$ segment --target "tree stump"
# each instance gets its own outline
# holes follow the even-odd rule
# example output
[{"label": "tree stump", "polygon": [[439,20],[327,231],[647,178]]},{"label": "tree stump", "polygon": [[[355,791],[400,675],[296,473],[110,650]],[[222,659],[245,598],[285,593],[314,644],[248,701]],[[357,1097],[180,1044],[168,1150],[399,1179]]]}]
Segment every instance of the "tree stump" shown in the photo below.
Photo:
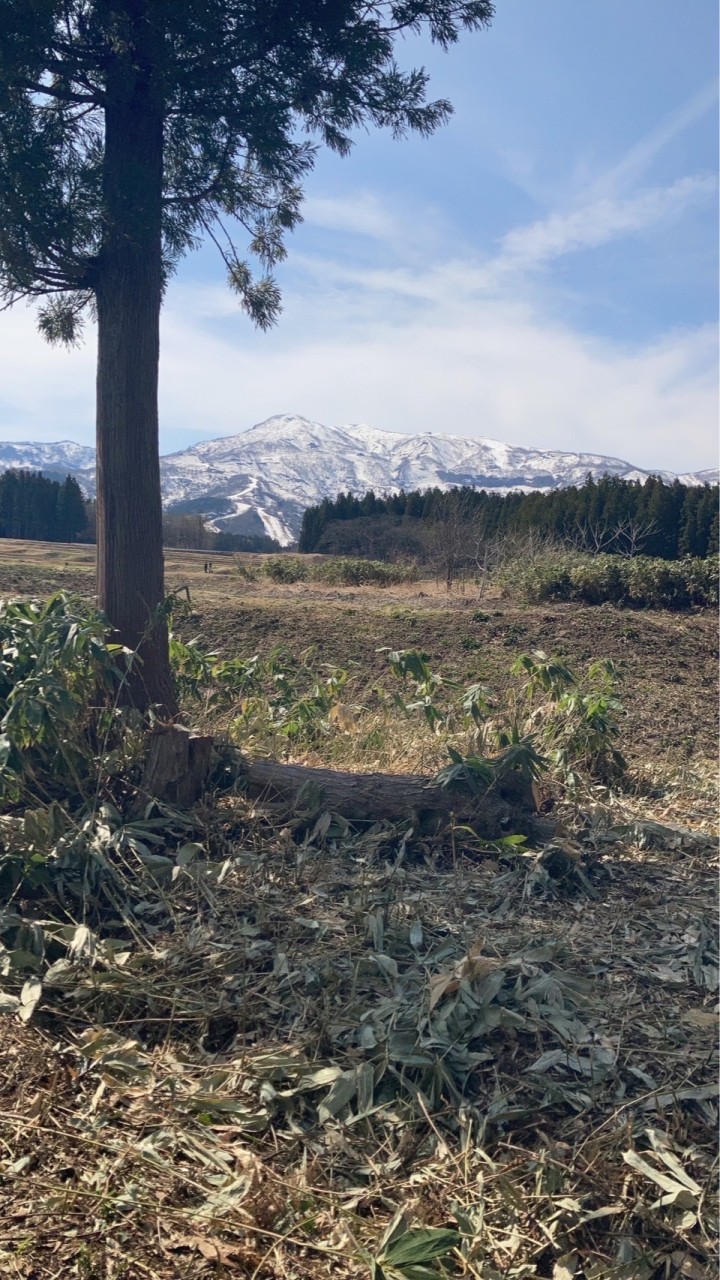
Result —
[{"label": "tree stump", "polygon": [[140,789],[149,796],[165,801],[182,809],[189,807],[199,799],[205,790],[210,770],[213,743],[211,735],[197,735],[180,725],[163,725],[155,729],[150,737],[149,749]]}]

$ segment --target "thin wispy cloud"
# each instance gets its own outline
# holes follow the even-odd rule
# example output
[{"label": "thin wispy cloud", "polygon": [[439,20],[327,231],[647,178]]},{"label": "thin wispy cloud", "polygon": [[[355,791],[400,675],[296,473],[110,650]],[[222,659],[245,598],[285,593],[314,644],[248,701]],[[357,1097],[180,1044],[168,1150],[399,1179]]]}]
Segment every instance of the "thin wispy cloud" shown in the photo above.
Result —
[{"label": "thin wispy cloud", "polygon": [[[565,255],[591,249],[677,219],[693,207],[711,201],[718,191],[715,174],[687,174],[670,183],[631,190],[662,150],[718,104],[718,81],[711,81],[695,93],[628,150],[615,165],[585,180],[582,188],[531,223],[511,228],[502,238],[495,254],[487,255],[481,268],[479,254],[464,245],[466,259],[475,259],[463,275],[469,287],[492,287],[503,274],[536,268]],[[304,221],[318,227],[377,240],[395,248],[403,258],[420,233],[426,242],[431,231],[440,232],[435,208],[414,209],[415,217],[408,220],[407,210],[394,210],[373,191],[361,191],[341,197],[314,196],[304,203]],[[392,290],[422,296],[424,292],[403,268],[376,276],[376,286],[384,279]],[[351,269],[347,279],[356,278]]]},{"label": "thin wispy cloud", "polygon": [[[508,288],[507,277],[533,271],[563,256],[595,248],[681,219],[689,210],[712,200],[718,191],[715,175],[701,174],[682,177],[670,185],[642,190],[627,198],[595,198],[524,225],[516,226],[505,234],[494,254],[483,256],[465,245],[463,256],[442,261],[443,245],[436,242],[431,260],[420,265],[413,261],[392,267],[372,268],[310,254],[296,255],[295,264],[319,279],[412,298],[440,301],[449,291],[470,294]],[[409,247],[402,234],[403,222],[389,209],[383,210],[377,198],[372,202],[372,221],[366,222],[363,215],[364,201],[360,196],[357,207],[363,235],[372,235],[397,249],[396,258],[413,256],[401,250]],[[353,200],[321,202],[329,222],[319,225],[332,225],[353,234],[355,227],[352,216]],[[309,217],[314,220],[317,202],[313,202]]]},{"label": "thin wispy cloud", "polygon": [[606,172],[597,183],[597,188],[606,191],[617,190],[642,178],[653,162],[668,145],[709,112],[717,108],[720,85],[715,79],[701,88],[686,101],[665,117],[657,126],[631,147],[617,164]]},{"label": "thin wispy cloud", "polygon": [[566,254],[597,247],[617,238],[637,233],[658,224],[680,218],[691,206],[711,199],[717,189],[717,180],[709,174],[681,178],[669,186],[652,188],[625,199],[604,198],[591,200],[565,212],[558,212],[528,225],[514,228],[503,238],[496,266],[502,269],[537,266]]},{"label": "thin wispy cloud", "polygon": [[373,192],[361,191],[351,197],[313,196],[306,199],[302,207],[303,221],[322,228],[384,240],[394,238],[397,232],[396,220],[381,199]]},{"label": "thin wispy cloud", "polygon": [[500,148],[497,154],[504,170],[512,181],[541,205],[589,203],[593,201],[625,194],[642,180],[666,148],[712,112],[716,120],[720,83],[716,78],[705,84],[661,119],[658,124],[629,146],[616,162],[601,169],[589,167],[585,156],[567,157],[570,170],[564,181],[553,179],[543,172],[543,156],[516,148]]}]

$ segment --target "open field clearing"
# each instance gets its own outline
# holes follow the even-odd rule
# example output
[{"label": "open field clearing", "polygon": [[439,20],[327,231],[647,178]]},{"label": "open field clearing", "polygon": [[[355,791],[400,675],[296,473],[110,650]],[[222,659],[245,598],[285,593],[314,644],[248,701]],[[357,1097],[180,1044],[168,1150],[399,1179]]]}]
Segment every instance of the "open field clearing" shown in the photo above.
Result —
[{"label": "open field clearing", "polygon": [[[81,716],[69,707],[58,742],[27,743],[23,793],[7,791],[0,823],[0,1012],[0,1273],[25,1280],[250,1277],[254,1280],[550,1277],[555,1280],[705,1280],[717,1267],[716,620],[708,610],[676,613],[560,604],[522,607],[496,595],[447,594],[430,581],[352,588],[270,582],[258,571],[262,557],[226,557],[167,552],[167,587],[178,590],[175,658],[188,722],[224,737],[212,788],[190,812],[138,799],[140,735],[107,736],[83,756]],[[463,821],[438,829],[413,811],[395,823],[350,822],[309,792],[281,811],[247,795],[235,750],[318,766],[435,775],[457,757],[464,776],[515,725],[527,730],[547,763],[537,785],[547,835],[533,845],[508,832],[483,840]],[[0,542],[0,596],[93,593],[93,549]],[[66,793],[54,758],[79,734]],[[541,650],[559,662],[532,659],[510,672],[519,655]]]},{"label": "open field clearing", "polygon": [[[626,717],[623,723],[623,749],[646,766],[685,770],[688,765],[715,762],[717,742],[717,622],[714,610],[678,612],[551,604],[528,606],[512,603],[491,591],[478,601],[470,587],[450,595],[432,579],[386,587],[327,587],[318,583],[279,584],[267,580],[258,572],[267,556],[213,556],[213,574],[205,574],[206,552],[166,552],[167,591],[189,592],[191,608],[176,624],[182,637],[199,636],[204,647],[225,657],[265,655],[280,644],[296,655],[312,649],[316,662],[349,668],[349,688],[361,698],[387,664],[379,649],[415,647],[427,652],[431,669],[462,683],[480,679],[501,685],[516,654],[540,648],[575,665],[606,657],[618,665]],[[0,545],[0,594],[46,594],[59,589],[91,594],[94,582],[94,551],[92,547],[1,540]]]}]

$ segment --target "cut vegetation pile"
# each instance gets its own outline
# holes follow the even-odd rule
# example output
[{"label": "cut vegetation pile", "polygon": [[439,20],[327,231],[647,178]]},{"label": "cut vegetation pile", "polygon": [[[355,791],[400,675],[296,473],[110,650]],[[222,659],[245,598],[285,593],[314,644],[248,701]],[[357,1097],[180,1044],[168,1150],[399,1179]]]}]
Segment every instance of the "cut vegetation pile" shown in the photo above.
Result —
[{"label": "cut vegetation pile", "polygon": [[[142,793],[143,727],[112,702],[126,656],[105,646],[101,623],[87,605],[59,595],[46,605],[6,605],[0,620],[4,640],[2,769],[5,815],[0,819],[2,1074],[0,1101],[0,1259],[3,1274],[37,1280],[68,1276],[109,1278],[373,1276],[378,1280],[428,1280],[441,1276],[654,1280],[714,1274],[717,959],[711,804],[700,795],[646,798],[623,758],[622,722],[613,666],[603,660],[576,671],[535,651],[518,658],[503,692],[442,681],[419,649],[386,651],[374,703],[352,704],[343,671],[279,654],[256,659],[211,657],[197,644],[175,640],[174,657],[190,719],[225,719],[236,745],[218,746],[211,790],[191,812],[180,812]],[[528,774],[555,829],[535,849],[509,831],[484,840],[462,823],[429,833],[417,822],[351,825],[311,794],[282,814],[249,802],[235,766],[236,747],[326,761],[370,750],[365,737],[381,731],[397,738],[410,762],[409,738],[448,787],[487,789],[499,764]]]}]

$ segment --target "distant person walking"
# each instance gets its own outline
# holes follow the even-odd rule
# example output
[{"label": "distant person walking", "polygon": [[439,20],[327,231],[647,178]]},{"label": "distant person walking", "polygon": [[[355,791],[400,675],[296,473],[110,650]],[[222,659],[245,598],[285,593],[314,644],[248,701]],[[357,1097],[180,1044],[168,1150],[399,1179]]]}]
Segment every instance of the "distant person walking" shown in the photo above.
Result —
[{"label": "distant person walking", "polygon": [[204,564],[204,572],[208,574],[209,568],[207,560]]}]

